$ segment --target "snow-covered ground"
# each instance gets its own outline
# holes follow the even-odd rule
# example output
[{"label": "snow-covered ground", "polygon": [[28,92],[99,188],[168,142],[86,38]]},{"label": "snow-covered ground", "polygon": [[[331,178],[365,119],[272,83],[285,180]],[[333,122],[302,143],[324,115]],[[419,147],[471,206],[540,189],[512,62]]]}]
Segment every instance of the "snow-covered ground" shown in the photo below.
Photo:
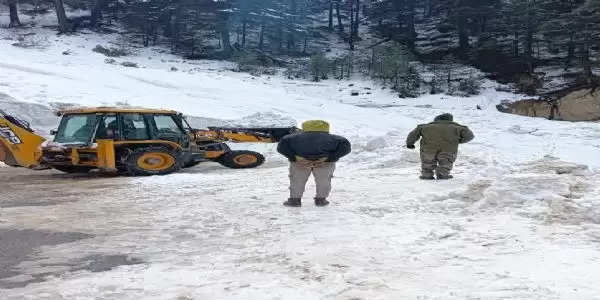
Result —
[{"label": "snow-covered ground", "polygon": [[[278,77],[257,77],[228,71],[225,63],[185,60],[149,49],[135,49],[137,54],[115,60],[137,62],[139,69],[104,63],[105,57],[90,50],[98,44],[107,45],[117,37],[88,33],[58,36],[45,29],[22,29],[20,34],[34,32],[44,47],[23,49],[11,45],[19,35],[0,28],[0,107],[22,116],[43,132],[52,126],[51,108],[63,105],[127,105],[175,109],[194,117],[195,122],[255,125],[288,125],[310,119],[330,120],[334,133],[345,135],[353,142],[353,152],[338,165],[330,208],[315,208],[309,200],[314,188],[309,188],[303,209],[288,209],[280,205],[287,195],[287,163],[274,150],[274,145],[236,145],[265,152],[268,162],[258,169],[238,171],[207,164],[173,175],[144,178],[74,178],[23,170],[14,178],[8,168],[0,168],[0,200],[13,202],[0,211],[0,229],[29,229],[86,234],[90,237],[64,244],[42,246],[13,268],[19,275],[0,279],[0,286],[42,278],[27,285],[0,289],[3,299],[600,299],[600,251],[600,124],[557,122],[498,113],[494,106],[501,101],[519,96],[495,91],[491,81],[481,96],[464,98],[435,95],[403,100],[365,80],[315,82],[289,81]],[[427,122],[441,112],[449,112],[475,132],[476,140],[462,147],[452,182],[419,182],[419,152],[403,148],[406,134],[419,123]],[[96,255],[122,254],[141,262],[99,272],[85,270],[63,271],[70,263]],[[20,206],[13,199],[28,201],[31,195],[54,204]],[[11,182],[27,187],[28,192],[14,188]],[[349,96],[352,89],[362,91],[358,97]]]}]

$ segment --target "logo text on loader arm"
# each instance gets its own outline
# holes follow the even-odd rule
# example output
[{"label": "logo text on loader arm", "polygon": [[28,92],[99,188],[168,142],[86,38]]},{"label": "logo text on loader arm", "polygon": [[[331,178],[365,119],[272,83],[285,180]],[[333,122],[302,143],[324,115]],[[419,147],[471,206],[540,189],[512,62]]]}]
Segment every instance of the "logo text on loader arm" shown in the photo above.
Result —
[{"label": "logo text on loader arm", "polygon": [[7,126],[3,125],[0,125],[0,137],[6,138],[9,141],[14,144],[21,144],[22,142],[18,136]]}]

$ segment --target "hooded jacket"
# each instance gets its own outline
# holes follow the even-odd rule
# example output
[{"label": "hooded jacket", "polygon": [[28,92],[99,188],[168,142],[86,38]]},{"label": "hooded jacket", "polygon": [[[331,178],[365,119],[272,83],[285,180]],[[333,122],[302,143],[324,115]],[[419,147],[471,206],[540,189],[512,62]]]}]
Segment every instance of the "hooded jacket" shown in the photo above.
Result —
[{"label": "hooded jacket", "polygon": [[458,150],[458,145],[469,142],[474,139],[474,133],[467,127],[454,122],[451,114],[444,114],[443,115],[437,116],[432,123],[418,125],[408,136],[406,142],[407,145],[414,145],[420,138],[421,142],[421,151],[434,153],[441,152],[456,153]]},{"label": "hooded jacket", "polygon": [[296,161],[298,156],[305,159],[314,161],[323,159],[327,162],[336,162],[342,157],[351,152],[351,144],[346,138],[328,133],[330,125],[323,121],[308,121],[303,124],[303,132],[288,135],[281,139],[276,150],[291,161]]}]

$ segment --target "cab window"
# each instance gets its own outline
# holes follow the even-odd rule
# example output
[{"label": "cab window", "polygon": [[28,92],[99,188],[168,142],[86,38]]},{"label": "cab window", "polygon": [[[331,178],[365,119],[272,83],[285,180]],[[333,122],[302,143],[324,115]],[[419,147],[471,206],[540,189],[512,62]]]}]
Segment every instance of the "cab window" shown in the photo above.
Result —
[{"label": "cab window", "polygon": [[130,113],[130,114],[121,114],[123,136],[125,140],[149,140],[150,138],[145,120],[143,115]]},{"label": "cab window", "polygon": [[156,128],[155,128],[157,135],[166,134],[183,134],[182,130],[181,129],[175,121],[171,115],[154,115],[154,121]]},{"label": "cab window", "polygon": [[76,114],[72,115],[65,115],[62,120],[55,138],[55,142],[62,143],[89,143],[92,139],[93,134],[97,123],[97,116],[94,114]]},{"label": "cab window", "polygon": [[96,135],[96,139],[118,139],[118,128],[116,115],[106,115],[102,117],[99,123]]}]

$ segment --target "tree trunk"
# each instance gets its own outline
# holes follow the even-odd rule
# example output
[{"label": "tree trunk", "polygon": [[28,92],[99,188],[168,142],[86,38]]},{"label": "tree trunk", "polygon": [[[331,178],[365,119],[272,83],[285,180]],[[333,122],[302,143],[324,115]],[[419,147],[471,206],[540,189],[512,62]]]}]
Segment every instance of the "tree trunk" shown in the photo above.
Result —
[{"label": "tree trunk", "polygon": [[169,10],[166,14],[164,18],[164,20],[162,20],[158,26],[162,29],[163,33],[164,36],[168,38],[172,38],[173,34],[172,29],[173,14],[173,10]]},{"label": "tree trunk", "polygon": [[153,46],[156,46],[158,38],[158,31],[155,24],[154,26],[153,24],[152,33],[152,38]]},{"label": "tree trunk", "polygon": [[590,84],[593,77],[592,67],[590,59],[590,40],[589,33],[585,40],[583,47],[582,62],[584,70],[584,76],[589,85]]},{"label": "tree trunk", "polygon": [[480,33],[485,33],[487,30],[487,18],[486,16],[482,16],[480,19]]},{"label": "tree trunk", "polygon": [[354,0],[351,0],[349,3],[349,7],[350,25],[350,32],[351,36],[354,36],[355,23],[354,16]]},{"label": "tree trunk", "polygon": [[222,45],[223,51],[226,53],[230,53],[232,49],[231,48],[230,35],[229,28],[227,24],[226,24],[222,26],[220,36],[221,34]]},{"label": "tree trunk", "polygon": [[417,35],[415,27],[415,0],[408,0],[407,5],[407,11],[408,9],[406,20],[405,22],[407,26],[408,48],[412,51],[416,50],[415,49],[416,37]]},{"label": "tree trunk", "polygon": [[466,25],[466,18],[461,16],[458,21],[459,43],[460,52],[461,57],[466,55],[469,48],[469,39],[467,30]]},{"label": "tree trunk", "polygon": [[296,19],[295,15],[297,11],[297,9],[296,0],[290,0],[290,12],[291,16],[290,20],[288,37],[287,44],[287,50],[289,51],[296,50],[295,35],[295,29]]},{"label": "tree trunk", "polygon": [[513,55],[514,57],[518,57],[520,53],[519,48],[519,32],[517,31],[514,32],[513,49]]},{"label": "tree trunk", "polygon": [[[396,35],[402,34],[402,29],[404,21],[404,0],[400,1],[392,1],[392,5],[391,10],[396,13],[395,19],[396,23],[397,30],[394,30],[398,33]],[[400,39],[401,38],[395,37],[396,38]]]},{"label": "tree trunk", "polygon": [[229,17],[227,12],[222,11],[218,13],[219,20],[218,23],[218,28],[222,45],[223,52],[227,54],[231,53],[232,49],[231,50],[230,31],[228,22]]},{"label": "tree trunk", "polygon": [[433,12],[433,8],[434,4],[433,1],[435,0],[427,0],[426,15],[426,17],[428,17],[432,16]]},{"label": "tree trunk", "polygon": [[278,26],[278,52],[280,53],[282,52],[283,44],[283,30],[281,26]]},{"label": "tree trunk", "polygon": [[106,0],[96,0],[91,12],[91,17],[90,21],[92,26],[96,26],[98,22],[102,17],[102,10],[104,9],[106,2]]},{"label": "tree trunk", "polygon": [[355,15],[354,21],[355,25],[354,30],[355,37],[358,37],[358,34],[360,19],[359,13],[360,9],[360,0],[356,0]]},{"label": "tree trunk", "polygon": [[340,32],[344,32],[344,26],[343,28],[342,18],[340,12],[340,1],[338,0],[336,3],[336,12],[338,23],[338,29]]},{"label": "tree trunk", "polygon": [[242,48],[245,48],[246,42],[247,25],[247,21],[244,17],[242,28]]},{"label": "tree trunk", "polygon": [[532,1],[529,5],[527,16],[527,25],[525,41],[525,54],[528,66],[529,73],[532,73],[534,69],[533,56],[534,32],[534,14],[533,7],[534,3]]},{"label": "tree trunk", "polygon": [[375,49],[373,48],[372,50],[370,62],[369,69],[369,75],[372,76],[375,74]]},{"label": "tree trunk", "polygon": [[568,52],[565,64],[565,69],[563,70],[567,71],[569,69],[571,61],[572,61],[575,55],[575,44],[574,40],[575,32],[570,32],[570,37],[568,45]]},{"label": "tree trunk", "polygon": [[18,15],[18,5],[17,0],[8,0],[8,4],[10,13],[10,20],[9,27],[17,27],[21,25]]},{"label": "tree trunk", "polygon": [[308,40],[306,36],[304,38],[303,53],[304,54],[306,54],[307,50],[307,46],[308,44],[307,42]]},{"label": "tree trunk", "polygon": [[350,54],[348,56],[348,62],[347,77],[350,78],[351,76],[353,60],[353,56],[352,53],[354,52],[350,52]]},{"label": "tree trunk", "polygon": [[58,20],[59,30],[60,33],[64,33],[69,32],[71,28],[70,27],[69,21],[67,18],[63,3],[63,0],[54,0],[57,17]]},{"label": "tree trunk", "polygon": [[329,17],[328,19],[329,23],[328,27],[331,32],[333,29],[333,0],[330,0],[329,5]]},{"label": "tree trunk", "polygon": [[182,5],[180,5],[180,1],[179,1],[176,6],[176,7],[173,18],[171,20],[171,25],[170,23],[171,28],[171,32],[173,44],[173,49],[176,50],[181,39],[181,29],[180,29],[182,14]]},{"label": "tree trunk", "polygon": [[287,44],[287,51],[290,52],[294,50],[296,45],[295,44],[294,35],[291,31],[288,35]]},{"label": "tree trunk", "polygon": [[221,44],[222,50],[225,56],[231,55],[232,50],[230,38],[230,26],[229,22],[230,14],[231,7],[232,5],[230,1],[219,1],[217,3],[217,7],[216,18],[217,16],[216,25],[216,29],[220,37]]},{"label": "tree trunk", "polygon": [[350,46],[350,50],[354,50],[355,49],[354,44],[355,33],[354,30],[355,26],[354,13],[354,0],[350,1],[350,14],[349,12],[350,18],[350,30],[348,38],[349,46]]},{"label": "tree trunk", "polygon": [[528,28],[526,33],[525,46],[525,53],[528,58],[532,57],[533,55],[533,30],[530,29],[532,28]]},{"label": "tree trunk", "polygon": [[264,34],[265,26],[264,21],[261,25],[259,37],[259,44],[258,46],[260,50],[263,50],[264,42]]}]

